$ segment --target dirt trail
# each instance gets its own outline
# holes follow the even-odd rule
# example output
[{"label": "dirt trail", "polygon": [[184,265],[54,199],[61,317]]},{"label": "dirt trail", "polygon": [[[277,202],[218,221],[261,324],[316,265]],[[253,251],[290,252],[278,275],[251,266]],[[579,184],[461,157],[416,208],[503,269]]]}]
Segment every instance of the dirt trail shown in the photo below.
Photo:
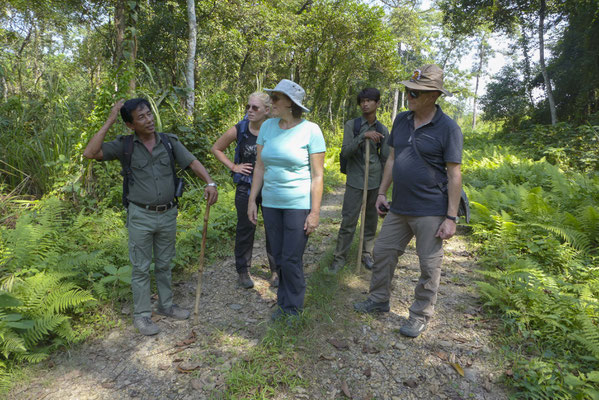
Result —
[{"label": "dirt trail", "polygon": [[[397,330],[406,317],[418,272],[417,256],[411,247],[401,259],[394,278],[395,286],[391,300],[391,312],[378,316],[362,316],[351,311],[351,304],[366,297],[370,273],[359,276],[343,273],[334,300],[323,315],[314,318],[314,323],[303,332],[295,351],[298,355],[296,369],[307,385],[289,390],[282,388],[274,397],[280,399],[342,399],[348,394],[355,399],[507,399],[507,392],[497,382],[501,374],[490,340],[495,324],[482,316],[474,285],[476,265],[461,236],[456,236],[447,243],[441,287],[435,317],[426,332],[416,339],[401,338]],[[268,284],[267,262],[262,238],[255,245],[253,274],[256,285],[251,291],[237,288],[233,257],[221,260],[207,267],[204,276],[199,325],[194,327],[190,321],[174,321],[154,317],[163,331],[155,337],[143,337],[135,332],[126,314],[122,328],[116,328],[103,337],[54,355],[48,361],[28,369],[28,378],[7,394],[7,399],[197,399],[220,398],[225,385],[224,378],[233,365],[260,341],[267,331],[276,293]],[[329,259],[339,224],[343,191],[339,190],[324,197],[320,228],[309,242],[304,260],[307,274],[311,274],[323,259]],[[176,302],[185,307],[193,309],[196,276],[190,280],[175,282]]]}]

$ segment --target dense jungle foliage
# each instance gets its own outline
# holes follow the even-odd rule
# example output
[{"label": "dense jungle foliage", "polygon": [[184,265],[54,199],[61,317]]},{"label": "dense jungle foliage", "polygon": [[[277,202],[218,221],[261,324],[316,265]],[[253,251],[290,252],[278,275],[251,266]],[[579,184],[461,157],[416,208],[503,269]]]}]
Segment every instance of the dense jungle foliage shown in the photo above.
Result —
[{"label": "dense jungle foliage", "polygon": [[[328,145],[325,186],[339,185],[338,156],[343,121],[356,116],[355,94],[366,85],[382,89],[381,120],[390,127],[394,111],[404,109],[400,82],[422,63],[435,62],[446,70],[445,86],[457,96],[440,104],[465,129],[464,184],[472,202],[471,238],[483,268],[477,283],[488,313],[504,321],[503,330],[496,333],[506,368],[504,382],[514,388],[514,398],[599,398],[599,116],[599,5],[595,0],[515,1],[437,0],[423,5],[416,1],[390,0],[375,3],[356,0],[225,1],[203,0],[82,0],[54,1],[9,0],[0,4],[0,389],[11,385],[11,372],[16,367],[43,360],[54,351],[112,327],[111,311],[130,298],[130,276],[119,164],[89,162],[80,155],[88,140],[102,125],[116,99],[142,95],[150,100],[159,130],[176,133],[220,184],[218,205],[211,210],[207,241],[213,259],[231,253],[235,227],[234,191],[228,172],[209,155],[209,148],[221,133],[240,119],[249,93],[274,86],[281,78],[291,78],[307,89],[308,118],[321,125]],[[178,223],[175,274],[192,272],[201,241],[203,183],[189,176],[190,185],[182,199]],[[508,63],[492,77],[484,95],[479,94],[478,81],[488,74],[494,39],[509,42]],[[191,70],[187,69],[189,3],[196,12],[197,43]],[[476,126],[477,100],[482,106],[484,126]],[[123,124],[117,124],[108,137],[128,132]],[[472,69],[459,66],[465,57],[472,59]]]}]

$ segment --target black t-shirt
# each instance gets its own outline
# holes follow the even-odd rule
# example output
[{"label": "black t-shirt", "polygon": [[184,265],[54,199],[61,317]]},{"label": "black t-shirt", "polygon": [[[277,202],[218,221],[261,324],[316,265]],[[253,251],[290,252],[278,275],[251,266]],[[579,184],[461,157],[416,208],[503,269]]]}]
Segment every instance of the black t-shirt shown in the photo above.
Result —
[{"label": "black t-shirt", "polygon": [[[239,163],[250,163],[254,168],[257,155],[257,144],[256,146],[257,137],[252,134],[249,129],[249,121],[246,123],[238,123],[236,126],[240,139],[237,144],[238,148],[237,149],[239,157]],[[242,183],[251,184],[253,174],[247,175],[243,175],[235,172],[234,177],[234,183]],[[245,128],[242,132],[238,130]]]},{"label": "black t-shirt", "polygon": [[[395,156],[393,170],[393,195],[390,210],[397,214],[415,216],[436,216],[447,215],[447,193],[446,186],[447,180],[446,163],[456,163],[461,164],[462,158],[463,137],[460,127],[437,106],[437,111],[431,122],[414,131],[413,112],[399,113],[395,119],[388,143],[394,150]],[[420,153],[434,168],[436,174],[433,174],[430,167],[415,152],[411,144],[414,137]]]}]

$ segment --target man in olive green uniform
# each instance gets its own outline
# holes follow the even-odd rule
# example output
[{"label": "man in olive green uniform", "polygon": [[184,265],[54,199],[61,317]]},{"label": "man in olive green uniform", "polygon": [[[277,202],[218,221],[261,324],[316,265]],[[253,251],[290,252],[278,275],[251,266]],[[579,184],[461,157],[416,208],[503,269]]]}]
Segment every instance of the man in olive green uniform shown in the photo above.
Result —
[{"label": "man in olive green uniform", "polygon": [[347,160],[346,185],[342,209],[342,220],[338,236],[337,244],[330,270],[335,273],[344,266],[354,235],[362,204],[364,185],[365,161],[365,144],[370,145],[369,174],[368,179],[364,236],[362,261],[367,269],[371,269],[374,261],[372,255],[378,219],[375,204],[382,175],[382,168],[389,154],[389,148],[386,142],[389,134],[387,128],[378,121],[376,115],[377,108],[380,104],[380,91],[374,88],[366,88],[357,95],[357,102],[362,112],[362,117],[358,118],[359,126],[354,119],[347,121],[344,127],[344,134],[341,152],[341,157]]},{"label": "man in olive green uniform", "polygon": [[[112,125],[116,122],[119,111],[123,120],[130,129],[134,131],[133,146],[131,157],[131,172],[127,197],[128,203],[127,224],[129,235],[129,254],[132,265],[132,287],[134,306],[134,325],[143,335],[155,335],[161,330],[151,319],[150,282],[149,269],[153,259],[155,263],[155,275],[159,299],[156,313],[179,319],[189,319],[190,312],[174,304],[171,286],[171,262],[175,252],[177,205],[175,201],[174,169],[166,145],[154,128],[154,118],[147,99],[133,99],[125,102],[121,100],[114,105],[105,124],[91,139],[83,154],[87,158],[105,161],[124,158],[124,141],[126,136],[118,136],[114,141],[104,142],[106,134]],[[208,184],[205,191],[205,196],[210,205],[215,203],[218,197],[216,185],[204,167],[181,143],[175,135],[167,134],[172,146],[174,159],[181,168],[189,168]]]}]

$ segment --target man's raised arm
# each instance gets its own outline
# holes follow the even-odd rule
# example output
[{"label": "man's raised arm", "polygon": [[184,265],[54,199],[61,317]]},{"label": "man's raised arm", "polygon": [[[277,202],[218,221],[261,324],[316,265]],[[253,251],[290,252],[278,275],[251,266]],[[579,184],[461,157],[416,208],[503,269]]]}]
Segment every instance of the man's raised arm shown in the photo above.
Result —
[{"label": "man's raised arm", "polygon": [[106,135],[108,131],[111,127],[116,121],[118,117],[119,112],[124,103],[123,98],[114,104],[111,110],[110,114],[108,118],[104,124],[96,134],[91,138],[86,147],[83,153],[83,156],[89,159],[103,160],[102,145],[104,141]]}]

